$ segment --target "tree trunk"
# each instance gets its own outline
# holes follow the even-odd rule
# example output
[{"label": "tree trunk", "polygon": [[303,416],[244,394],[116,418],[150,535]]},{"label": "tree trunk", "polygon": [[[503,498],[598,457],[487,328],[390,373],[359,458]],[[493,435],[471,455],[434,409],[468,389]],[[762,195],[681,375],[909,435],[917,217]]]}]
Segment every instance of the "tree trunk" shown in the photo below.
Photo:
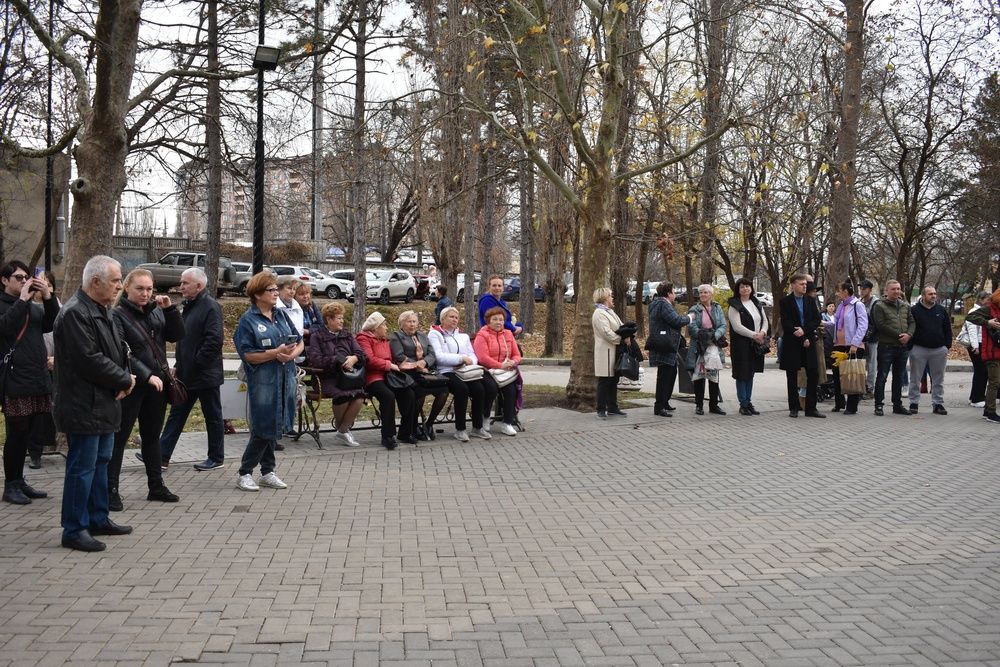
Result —
[{"label": "tree trunk", "polygon": [[63,293],[64,300],[72,295],[80,284],[84,266],[91,256],[111,253],[115,208],[126,183],[125,161],[128,151],[126,121],[131,86],[135,65],[141,4],[139,0],[100,0],[93,47],[96,51],[96,63],[94,71],[94,95],[89,117],[79,136],[79,143],[74,151],[77,166],[78,178],[72,182],[70,189],[74,197],[72,212],[72,242],[67,244],[68,252]]},{"label": "tree trunk", "polygon": [[521,164],[519,171],[520,214],[519,218],[521,230],[520,257],[520,272],[521,282],[519,322],[525,333],[534,333],[534,286],[536,281],[535,258],[535,207],[534,184],[534,167],[530,161],[524,160]]},{"label": "tree trunk", "polygon": [[[206,107],[205,118],[208,165],[207,194],[206,258],[205,267],[208,294],[217,295],[218,283],[219,250],[221,234],[222,204],[222,162],[221,139],[221,104],[220,83],[218,79],[210,78],[206,82]],[[209,0],[207,13],[208,25],[208,71],[214,73],[218,72],[220,66],[218,52],[218,0]]]},{"label": "tree trunk", "polygon": [[[703,121],[706,135],[715,133],[722,123],[723,65],[726,29],[723,17],[723,0],[709,0],[709,14],[705,27],[706,43],[705,94]],[[706,238],[702,248],[701,279],[704,283],[714,284],[714,266],[711,260],[715,247],[716,228],[718,213],[718,184],[721,161],[721,147],[718,141],[706,146],[704,166],[699,186],[702,206],[701,220]]]},{"label": "tree trunk", "polygon": [[841,102],[841,123],[838,135],[836,159],[829,169],[831,184],[830,243],[824,292],[828,303],[834,298],[836,283],[847,279],[850,274],[851,237],[857,173],[856,165],[864,48],[864,0],[843,0],[846,12],[845,68]]},{"label": "tree trunk", "polygon": [[354,309],[352,317],[352,328],[355,333],[359,333],[366,317],[366,237],[364,232],[366,219],[365,205],[362,189],[363,154],[365,139],[365,106],[367,62],[366,52],[368,33],[368,0],[358,0],[356,7],[358,21],[355,39],[355,75],[351,143],[352,160],[347,172],[351,175],[349,193],[348,213],[349,227],[355,229],[354,254],[355,286]]}]

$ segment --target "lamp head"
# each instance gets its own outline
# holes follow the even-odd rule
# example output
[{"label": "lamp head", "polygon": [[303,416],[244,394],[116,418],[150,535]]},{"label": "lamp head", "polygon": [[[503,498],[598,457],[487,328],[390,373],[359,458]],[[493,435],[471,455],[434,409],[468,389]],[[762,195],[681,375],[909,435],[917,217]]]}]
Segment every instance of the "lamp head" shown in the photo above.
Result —
[{"label": "lamp head", "polygon": [[280,58],[281,51],[279,47],[275,47],[259,44],[256,48],[253,61],[253,67],[258,70],[269,71],[276,69]]}]

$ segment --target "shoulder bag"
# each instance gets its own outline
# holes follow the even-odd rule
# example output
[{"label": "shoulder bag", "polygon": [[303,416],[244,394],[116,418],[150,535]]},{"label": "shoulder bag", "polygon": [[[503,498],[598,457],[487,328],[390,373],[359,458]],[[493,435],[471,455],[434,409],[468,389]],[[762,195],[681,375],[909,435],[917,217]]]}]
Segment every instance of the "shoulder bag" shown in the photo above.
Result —
[{"label": "shoulder bag", "polygon": [[414,380],[410,375],[401,371],[388,371],[385,375],[385,383],[390,389],[396,391],[414,387]]},{"label": "shoulder bag", "polygon": [[[484,367],[478,364],[466,364],[461,366],[456,367],[453,372],[458,378],[464,382],[471,382],[481,380],[485,371]],[[456,354],[461,354],[461,347],[456,339]],[[447,340],[443,333],[441,339]]]},{"label": "shoulder bag", "polygon": [[12,364],[12,355],[17,345],[24,335],[30,320],[30,309],[26,317],[25,322],[20,331],[13,344],[0,363],[0,406],[2,406],[6,398],[6,378],[9,370]]},{"label": "shoulder bag", "polygon": [[188,392],[185,384],[176,377],[176,370],[169,367],[166,357],[160,353],[159,347],[141,322],[128,310],[123,309],[124,313],[134,322],[140,331],[145,337],[164,375],[164,381],[163,392],[168,404],[175,406],[184,404],[188,399]]},{"label": "shoulder bag", "polygon": [[359,390],[364,388],[366,379],[365,368],[360,365],[356,365],[353,369],[345,370],[342,366],[338,368],[335,378],[335,384],[338,389],[345,391]]},{"label": "shoulder bag", "polygon": [[[497,385],[501,388],[508,386],[516,380],[518,373],[516,368],[505,369],[499,368],[489,369],[490,373]],[[502,336],[505,349],[505,361],[510,360],[509,349],[506,342],[506,338]]]}]

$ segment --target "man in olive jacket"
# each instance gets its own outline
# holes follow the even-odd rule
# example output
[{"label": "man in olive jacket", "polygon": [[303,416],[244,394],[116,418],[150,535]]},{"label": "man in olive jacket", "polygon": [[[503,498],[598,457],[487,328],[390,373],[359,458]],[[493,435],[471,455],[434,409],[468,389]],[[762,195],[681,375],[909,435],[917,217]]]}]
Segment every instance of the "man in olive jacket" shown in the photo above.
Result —
[{"label": "man in olive jacket", "polygon": [[167,465],[195,401],[200,402],[206,425],[208,450],[206,460],[193,466],[197,471],[220,469],[224,466],[224,424],[222,412],[220,388],[224,381],[222,352],[223,338],[223,318],[220,305],[206,292],[207,277],[201,268],[190,268],[183,272],[179,289],[185,298],[182,312],[185,334],[176,347],[176,375],[187,386],[188,398],[184,404],[172,406],[161,436],[160,443],[163,467]]},{"label": "man in olive jacket", "polygon": [[120,400],[129,394],[135,386],[136,378],[130,371],[121,333],[107,311],[123,287],[120,263],[111,258],[99,255],[90,259],[84,268],[81,288],[62,308],[54,323],[54,342],[56,383],[54,418],[59,429],[67,434],[68,448],[62,507],[62,546],[80,551],[103,551],[107,546],[93,535],[124,535],[132,532],[131,527],[115,524],[109,517],[109,496],[107,466],[112,454],[115,434],[121,422]]},{"label": "man in olive jacket", "polygon": [[902,387],[909,351],[909,343],[916,329],[916,325],[910,306],[903,297],[901,284],[895,280],[889,280],[885,287],[884,297],[873,305],[871,315],[877,332],[878,342],[877,358],[878,368],[875,390],[875,416],[884,415],[884,402],[885,384],[890,371],[892,374],[892,394],[893,414],[910,415],[910,411],[902,405]]}]

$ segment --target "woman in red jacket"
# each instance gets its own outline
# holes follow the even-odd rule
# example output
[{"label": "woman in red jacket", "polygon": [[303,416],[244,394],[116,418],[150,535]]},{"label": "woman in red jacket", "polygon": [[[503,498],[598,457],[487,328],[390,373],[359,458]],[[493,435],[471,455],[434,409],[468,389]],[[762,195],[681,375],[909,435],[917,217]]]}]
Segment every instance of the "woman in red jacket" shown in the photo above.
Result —
[{"label": "woman in red jacket", "polygon": [[986,368],[987,380],[983,418],[994,423],[1000,423],[1000,417],[997,413],[997,400],[1000,389],[1000,287],[993,292],[989,305],[969,312],[966,318],[968,322],[983,327],[980,354]]},{"label": "woman in red jacket", "polygon": [[381,425],[381,444],[392,451],[397,445],[395,419],[395,407],[398,402],[401,415],[401,422],[398,440],[411,444],[416,444],[415,436],[406,429],[414,422],[415,398],[412,386],[401,389],[393,390],[385,382],[386,373],[392,371],[398,372],[399,368],[393,361],[388,339],[386,321],[383,315],[375,311],[365,321],[357,339],[365,356],[366,380],[365,392],[378,400]]},{"label": "woman in red jacket", "polygon": [[484,382],[494,383],[503,399],[503,422],[497,430],[504,435],[515,436],[517,432],[515,426],[516,382],[511,382],[503,387],[499,387],[492,371],[516,369],[520,362],[521,355],[511,331],[504,328],[506,312],[500,306],[488,309],[484,315],[486,323],[477,333],[473,346],[479,363],[489,371],[484,376]]}]

